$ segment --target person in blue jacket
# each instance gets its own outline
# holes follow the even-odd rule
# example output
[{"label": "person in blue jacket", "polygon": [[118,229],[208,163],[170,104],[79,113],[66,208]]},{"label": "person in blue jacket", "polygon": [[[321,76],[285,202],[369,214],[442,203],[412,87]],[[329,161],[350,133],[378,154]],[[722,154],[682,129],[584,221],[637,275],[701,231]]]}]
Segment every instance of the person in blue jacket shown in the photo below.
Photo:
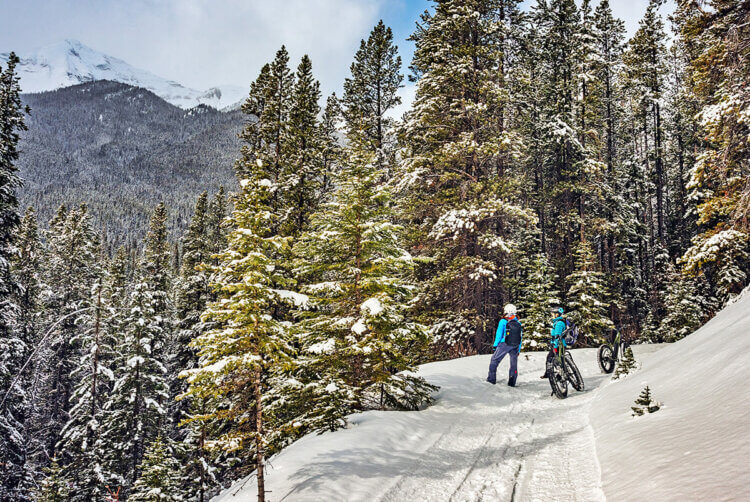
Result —
[{"label": "person in blue jacket", "polygon": [[551,334],[551,347],[547,357],[545,368],[545,373],[540,378],[544,379],[549,377],[549,371],[552,360],[554,356],[554,350],[558,348],[560,342],[561,343],[566,344],[562,337],[563,334],[567,328],[567,324],[563,316],[565,310],[561,307],[552,310],[552,327],[550,332]]},{"label": "person in blue jacket", "polygon": [[510,358],[510,365],[508,385],[514,387],[516,383],[517,375],[517,362],[520,351],[522,339],[522,327],[520,322],[517,317],[517,308],[512,304],[507,304],[504,309],[504,318],[499,322],[493,347],[493,354],[490,363],[487,381],[494,385],[496,382],[496,374],[498,366],[507,353]]}]

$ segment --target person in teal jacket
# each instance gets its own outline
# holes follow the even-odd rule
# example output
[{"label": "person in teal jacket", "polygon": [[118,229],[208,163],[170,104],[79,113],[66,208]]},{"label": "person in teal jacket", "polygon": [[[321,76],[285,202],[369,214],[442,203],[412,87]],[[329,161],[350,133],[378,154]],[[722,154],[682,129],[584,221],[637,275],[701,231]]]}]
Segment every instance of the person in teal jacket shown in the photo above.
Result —
[{"label": "person in teal jacket", "polygon": [[517,362],[521,347],[522,339],[522,327],[518,319],[516,307],[512,304],[507,304],[504,309],[504,318],[499,321],[493,346],[493,354],[490,363],[487,381],[492,384],[496,384],[496,377],[497,367],[505,356],[509,354],[510,364],[508,386],[515,387],[517,378]]},{"label": "person in teal jacket", "polygon": [[563,316],[564,312],[564,308],[560,307],[552,310],[553,317],[552,322],[552,327],[550,331],[551,337],[551,347],[547,357],[545,368],[545,373],[540,378],[544,379],[549,377],[549,370],[552,359],[554,356],[554,350],[558,348],[560,342],[561,343],[566,344],[562,336],[567,328],[567,324]]}]

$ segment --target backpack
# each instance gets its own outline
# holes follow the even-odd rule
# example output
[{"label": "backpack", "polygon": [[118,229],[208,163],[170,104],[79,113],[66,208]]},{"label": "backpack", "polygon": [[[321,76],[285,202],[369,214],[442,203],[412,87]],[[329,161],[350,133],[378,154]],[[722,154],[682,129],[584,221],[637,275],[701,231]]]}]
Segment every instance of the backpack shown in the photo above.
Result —
[{"label": "backpack", "polygon": [[567,319],[563,319],[566,326],[566,330],[564,331],[562,336],[565,342],[566,346],[571,346],[575,344],[577,340],[579,334],[579,330],[577,326],[571,321]]},{"label": "backpack", "polygon": [[506,329],[504,343],[511,346],[519,346],[521,342],[522,327],[520,323],[517,318],[515,318],[508,321],[506,325]]}]

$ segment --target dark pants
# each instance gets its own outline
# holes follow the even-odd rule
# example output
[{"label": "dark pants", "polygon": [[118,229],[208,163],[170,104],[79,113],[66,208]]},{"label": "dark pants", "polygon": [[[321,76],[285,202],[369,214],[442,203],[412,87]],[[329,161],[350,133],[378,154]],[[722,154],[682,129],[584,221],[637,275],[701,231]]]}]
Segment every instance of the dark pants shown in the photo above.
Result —
[{"label": "dark pants", "polygon": [[509,383],[515,385],[517,374],[518,346],[512,346],[501,342],[497,347],[491,358],[487,380],[495,384],[497,368],[500,363],[507,353],[510,358]]}]

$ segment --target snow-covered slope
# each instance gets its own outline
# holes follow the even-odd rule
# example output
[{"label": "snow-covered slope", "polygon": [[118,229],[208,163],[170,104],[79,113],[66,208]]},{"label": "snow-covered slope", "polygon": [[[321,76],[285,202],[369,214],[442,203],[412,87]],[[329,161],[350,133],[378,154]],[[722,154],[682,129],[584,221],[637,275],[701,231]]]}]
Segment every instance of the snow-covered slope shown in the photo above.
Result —
[{"label": "snow-covered slope", "polygon": [[[136,68],[121,60],[94,50],[75,40],[68,39],[60,43],[43,47],[28,54],[19,54],[20,62],[17,68],[23,91],[27,93],[47,91],[96,80],[110,80],[148,89],[170,103],[185,109],[204,104],[220,109],[231,107],[244,98],[245,88],[233,85],[224,85],[201,91],[188,88],[174,81],[168,80],[141,69]],[[6,52],[0,55],[0,64],[6,63],[8,56]]]},{"label": "snow-covered slope", "polygon": [[[441,386],[436,403],[425,410],[416,412],[374,411],[352,415],[349,429],[305,437],[271,459],[266,481],[270,501],[389,501],[396,502],[501,500],[532,501],[572,500],[591,501],[603,500],[592,430],[588,424],[589,405],[597,387],[606,378],[599,373],[593,348],[573,351],[586,382],[587,390],[581,394],[572,390],[569,399],[562,401],[550,396],[549,382],[537,378],[543,370],[545,353],[524,354],[519,362],[519,387],[510,388],[503,384],[508,364],[505,360],[499,370],[497,386],[485,383],[489,354],[424,365],[419,372],[430,381]],[[251,502],[256,500],[256,479],[252,476],[237,483],[218,497],[214,502]],[[655,350],[652,345],[640,350]]]},{"label": "snow-covered slope", "polygon": [[[608,499],[620,501],[671,500],[750,500],[750,292],[745,295],[693,334],[682,340],[642,359],[643,368],[620,382],[613,382],[601,389],[592,406],[591,421],[595,430],[604,491]],[[630,416],[630,408],[646,384],[651,387],[655,400],[663,402],[663,408],[656,413],[636,418]]]},{"label": "snow-covered slope", "polygon": [[[519,387],[513,389],[501,384],[508,362],[501,364],[497,387],[484,382],[490,356],[478,356],[424,365],[419,372],[441,388],[434,405],[420,412],[368,412],[351,416],[349,429],[305,437],[270,460],[265,484],[273,501],[477,501],[484,500],[541,501],[750,500],[750,363],[750,293],[694,334],[673,345],[637,345],[633,351],[644,368],[615,383],[599,372],[594,348],[572,351],[587,385],[583,393],[572,391],[566,401],[551,397],[548,381],[540,379],[545,353],[524,354],[519,363]],[[632,419],[629,409],[647,381],[665,408],[654,414]],[[256,480],[252,475],[224,491],[213,502],[250,502],[256,500]]]}]

